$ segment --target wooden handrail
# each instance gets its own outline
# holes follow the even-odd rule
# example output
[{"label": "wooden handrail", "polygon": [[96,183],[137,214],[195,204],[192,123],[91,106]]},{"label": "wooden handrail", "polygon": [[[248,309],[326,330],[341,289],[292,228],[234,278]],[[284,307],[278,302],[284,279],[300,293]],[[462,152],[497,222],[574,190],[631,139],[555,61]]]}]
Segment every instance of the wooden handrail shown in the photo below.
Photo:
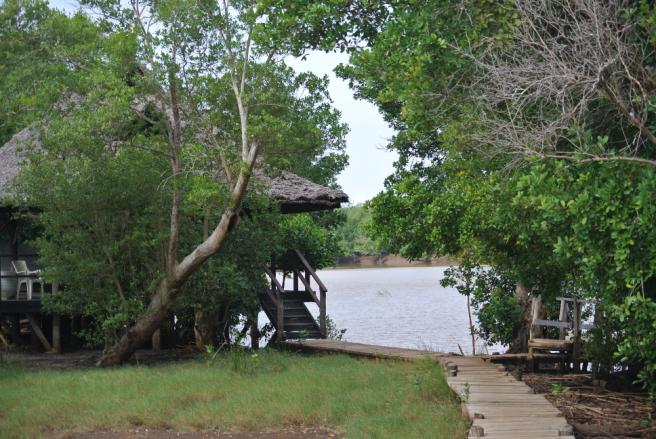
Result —
[{"label": "wooden handrail", "polygon": [[276,326],[277,342],[282,342],[284,339],[284,302],[283,295],[284,291],[282,286],[277,279],[275,273],[265,266],[264,268],[266,273],[271,280],[273,286],[275,287],[277,300],[274,300],[274,304],[276,307],[276,316],[277,324]]},{"label": "wooden handrail", "polygon": [[266,288],[266,292],[268,296],[272,301],[275,304],[273,305],[277,305],[278,301],[276,297],[272,294],[272,290],[271,290],[268,288]]},{"label": "wooden handrail", "polygon": [[327,289],[318,276],[314,271],[306,259],[303,255],[299,250],[294,250],[296,254],[299,258],[304,267],[310,274],[318,285],[320,290],[326,293]]},{"label": "wooden handrail", "polygon": [[277,290],[281,293],[284,291],[282,286],[277,279],[274,273],[267,267],[265,267],[265,271],[266,273],[274,284]]},{"label": "wooden handrail", "polygon": [[307,292],[309,293],[317,305],[321,306],[321,303],[315,293],[312,289],[310,285],[307,281],[300,273],[296,268],[294,271],[305,287]]},{"label": "wooden handrail", "polygon": [[595,304],[598,302],[597,299],[583,298],[563,297],[556,297],[556,300],[560,301],[571,302],[575,302],[589,304]]}]

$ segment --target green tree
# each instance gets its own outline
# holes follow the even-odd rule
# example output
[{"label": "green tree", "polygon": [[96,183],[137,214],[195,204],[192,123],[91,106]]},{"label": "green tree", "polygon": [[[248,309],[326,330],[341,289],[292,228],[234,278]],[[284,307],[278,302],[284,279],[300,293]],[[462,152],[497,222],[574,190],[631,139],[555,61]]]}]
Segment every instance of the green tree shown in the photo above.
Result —
[{"label": "green tree", "polygon": [[0,145],[4,145],[11,136],[34,121],[40,119],[49,111],[65,90],[84,84],[88,78],[84,73],[87,64],[94,59],[93,53],[98,49],[102,37],[100,30],[80,13],[70,17],[48,7],[47,2],[39,0],[8,0],[0,3],[0,78],[0,98],[4,104],[0,108]]},{"label": "green tree", "polygon": [[[608,371],[620,359],[645,381],[653,380],[653,359],[638,352],[654,335],[647,328],[648,312],[637,313],[636,302],[650,310],[653,292],[651,193],[654,157],[653,66],[655,7],[647,1],[463,2],[448,1],[376,2],[313,2],[313,7],[297,8],[305,2],[272,2],[286,30],[294,29],[291,45],[300,52],[305,48],[331,49],[336,47],[351,51],[350,64],[339,69],[340,75],[349,80],[357,95],[374,103],[398,133],[389,145],[400,153],[396,173],[386,181],[386,191],[370,202],[375,237],[392,251],[416,258],[426,255],[454,254],[479,264],[490,265],[518,283],[524,308],[529,294],[542,296],[546,304],[557,294],[597,298],[600,329],[592,332],[593,346],[609,346],[619,354],[616,358],[600,352],[592,359]],[[526,340],[526,312],[523,321],[512,343],[520,349]],[[634,319],[637,324],[618,329],[617,321]]]},{"label": "green tree", "polygon": [[[284,52],[255,44],[251,36],[265,23],[250,2],[199,3],[175,1],[124,4],[117,1],[90,1],[85,4],[102,13],[97,23],[80,15],[67,21],[73,32],[79,19],[99,34],[96,50],[84,55],[85,65],[78,70],[86,79],[67,89],[66,105],[52,112],[23,178],[27,205],[43,210],[45,238],[38,241],[46,251],[49,279],[76,285],[65,295],[70,301],[82,288],[83,277],[98,275],[98,298],[79,305],[83,308],[97,306],[106,339],[114,343],[104,351],[101,366],[123,362],[156,331],[183,295],[201,294],[194,288],[185,288],[186,281],[227,244],[240,219],[241,205],[247,197],[256,197],[257,184],[250,195],[246,190],[258,155],[263,158],[261,166],[294,163],[300,172],[329,183],[346,162],[343,154],[345,126],[339,123],[339,114],[329,106],[325,80],[308,74],[298,76],[279,62]],[[235,285],[255,273],[239,268],[229,256],[216,260],[208,270],[218,274],[224,285]],[[263,248],[250,258],[252,270],[260,269]],[[75,260],[85,263],[78,277],[67,279],[67,273],[75,270]],[[68,249],[69,255],[55,255],[56,242]],[[81,216],[68,215],[66,203],[79,203],[72,210]],[[255,290],[252,281],[236,291]],[[303,159],[289,160],[291,154]],[[77,63],[68,67],[77,72]]]},{"label": "green tree", "polygon": [[371,214],[363,205],[357,205],[342,209],[346,217],[344,223],[339,226],[336,230],[336,236],[339,241],[340,253],[341,256],[352,256],[357,254],[366,255],[373,255],[378,254],[378,247],[374,241],[369,237],[369,228],[371,224]]}]

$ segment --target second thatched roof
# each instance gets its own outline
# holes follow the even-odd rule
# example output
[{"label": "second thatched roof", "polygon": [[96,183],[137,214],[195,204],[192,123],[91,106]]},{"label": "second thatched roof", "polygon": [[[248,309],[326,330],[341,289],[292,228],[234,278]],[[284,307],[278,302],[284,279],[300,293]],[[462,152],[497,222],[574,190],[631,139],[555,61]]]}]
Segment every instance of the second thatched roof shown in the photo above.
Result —
[{"label": "second thatched roof", "polygon": [[[257,171],[255,178],[263,182],[268,194],[279,203],[282,213],[293,213],[325,210],[339,208],[342,203],[348,202],[348,195],[342,191],[323,186],[287,171],[283,171],[275,176],[269,176]],[[25,162],[25,152],[32,148],[40,146],[40,130],[35,126],[30,126],[17,133],[4,146],[0,147],[0,200],[10,196],[12,183],[18,178],[21,165]]]}]

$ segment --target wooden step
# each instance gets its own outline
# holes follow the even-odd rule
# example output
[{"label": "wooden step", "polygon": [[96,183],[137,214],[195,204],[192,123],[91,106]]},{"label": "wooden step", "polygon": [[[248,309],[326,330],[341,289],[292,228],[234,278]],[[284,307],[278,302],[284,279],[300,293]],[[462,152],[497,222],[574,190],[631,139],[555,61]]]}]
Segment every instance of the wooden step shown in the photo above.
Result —
[{"label": "wooden step", "polygon": [[322,338],[320,331],[308,331],[304,332],[298,331],[290,331],[284,330],[285,338],[290,340],[303,339],[318,339]]},{"label": "wooden step", "polygon": [[539,339],[535,339],[529,340],[528,345],[529,348],[547,350],[557,350],[562,351],[567,350],[571,350],[573,343],[567,340],[549,339],[537,338]]}]

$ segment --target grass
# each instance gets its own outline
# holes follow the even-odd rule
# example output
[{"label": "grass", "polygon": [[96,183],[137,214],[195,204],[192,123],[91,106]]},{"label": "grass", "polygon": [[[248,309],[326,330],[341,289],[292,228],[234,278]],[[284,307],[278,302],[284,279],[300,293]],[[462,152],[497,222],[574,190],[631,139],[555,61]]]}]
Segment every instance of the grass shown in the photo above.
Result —
[{"label": "grass", "polygon": [[155,366],[128,366],[109,370],[25,371],[6,364],[0,366],[0,431],[3,438],[49,437],[87,431],[122,431],[140,428],[192,431],[212,430],[227,431],[258,431],[297,426],[323,426],[346,432],[348,438],[465,438],[466,424],[438,366],[434,363],[363,360],[340,355],[307,356],[273,351],[262,351],[255,356],[244,353],[219,354],[214,361],[198,361]]}]

